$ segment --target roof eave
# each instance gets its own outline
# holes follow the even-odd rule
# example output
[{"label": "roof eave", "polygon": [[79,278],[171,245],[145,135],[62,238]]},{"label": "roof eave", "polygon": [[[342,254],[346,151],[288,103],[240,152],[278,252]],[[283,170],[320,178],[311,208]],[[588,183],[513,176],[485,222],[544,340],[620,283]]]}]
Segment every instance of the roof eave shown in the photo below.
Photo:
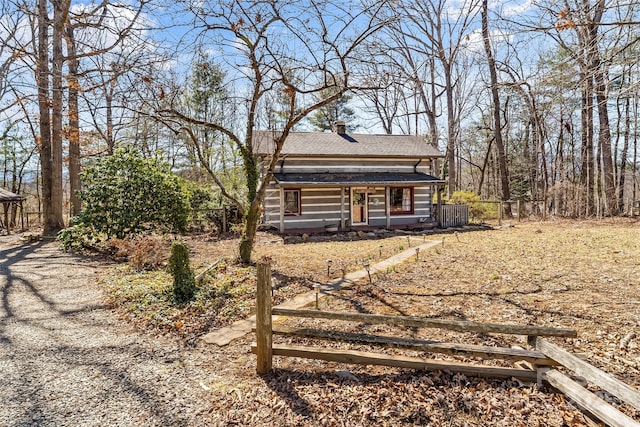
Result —
[{"label": "roof eave", "polygon": [[[445,158],[445,154],[426,154],[422,155],[418,154],[406,155],[384,155],[368,154],[364,155],[352,154],[342,154],[328,153],[314,154],[292,153],[281,153],[280,158],[288,157],[313,159],[314,158],[332,158],[341,157],[346,159],[359,158],[366,159],[364,158],[387,159],[413,159],[436,158]],[[274,153],[258,153],[257,156],[270,156]]]},{"label": "roof eave", "polygon": [[368,187],[405,186],[412,186],[446,184],[446,182],[442,180],[436,180],[432,181],[408,181],[386,182],[368,182],[364,181],[358,182],[344,182],[334,183],[312,182],[278,182],[278,185],[282,187],[289,187],[293,188],[305,186],[324,187]]}]

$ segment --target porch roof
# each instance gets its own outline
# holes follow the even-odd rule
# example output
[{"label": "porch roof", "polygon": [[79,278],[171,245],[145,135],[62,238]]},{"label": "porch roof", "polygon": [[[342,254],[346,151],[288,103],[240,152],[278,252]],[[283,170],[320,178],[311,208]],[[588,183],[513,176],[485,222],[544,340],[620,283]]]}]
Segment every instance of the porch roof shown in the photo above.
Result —
[{"label": "porch roof", "polygon": [[379,185],[410,185],[443,184],[444,181],[431,175],[420,173],[285,173],[287,174],[277,173],[273,175],[275,179],[281,186],[299,186],[303,185],[308,186],[353,186],[360,185],[364,186]]},{"label": "porch roof", "polygon": [[27,200],[22,196],[14,193],[5,189],[0,188],[0,203],[17,202]]}]

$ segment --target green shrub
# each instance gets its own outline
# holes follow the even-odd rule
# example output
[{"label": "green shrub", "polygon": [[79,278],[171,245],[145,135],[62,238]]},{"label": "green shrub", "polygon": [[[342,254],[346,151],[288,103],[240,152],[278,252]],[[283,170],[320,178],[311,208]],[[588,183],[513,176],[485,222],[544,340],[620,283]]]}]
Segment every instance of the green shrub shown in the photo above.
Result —
[{"label": "green shrub", "polygon": [[214,205],[214,194],[211,189],[199,185],[193,181],[183,180],[183,187],[189,202],[190,214],[188,220],[189,231],[204,231],[210,223],[208,216]]},{"label": "green shrub", "polygon": [[498,213],[496,207],[489,204],[480,202],[480,196],[472,191],[455,191],[447,202],[457,204],[465,204],[469,206],[469,214],[471,219],[477,221],[481,221],[492,217]]},{"label": "green shrub", "polygon": [[451,203],[459,204],[463,204],[476,203],[480,201],[480,196],[472,191],[455,191],[452,195],[449,201]]},{"label": "green shrub", "polygon": [[230,230],[236,225],[243,225],[243,218],[236,205],[226,204],[222,200],[222,206],[220,206],[221,201],[210,188],[203,187],[191,181],[184,181],[184,187],[190,204],[189,231],[202,231],[207,230],[213,227],[219,232],[225,229]]},{"label": "green shrub", "polygon": [[171,254],[169,259],[168,268],[173,277],[173,291],[174,299],[178,302],[185,302],[192,299],[196,291],[195,279],[193,271],[190,266],[189,259],[189,249],[185,243],[175,241],[171,247]]},{"label": "green shrub", "polygon": [[81,212],[74,220],[74,226],[61,232],[59,237],[65,248],[89,247],[111,238],[123,238],[149,231],[172,232],[185,232],[189,210],[188,199],[178,177],[171,173],[168,165],[157,160],[142,158],[136,150],[116,150],[113,156],[105,157],[98,160],[95,165],[86,169],[82,175],[83,189],[79,194],[82,204]]},{"label": "green shrub", "polygon": [[[209,221],[214,225],[219,233],[226,228],[229,231],[235,229],[237,225],[243,226],[243,218],[238,209],[235,205],[224,205],[219,209],[212,209],[208,215]],[[225,220],[227,224],[224,224]]]},{"label": "green shrub", "polygon": [[73,226],[60,231],[57,237],[61,242],[64,248],[67,250],[71,249],[76,250],[80,250],[85,248],[89,248],[97,250],[101,250],[105,246],[105,242],[108,240],[108,236],[104,233],[97,231],[92,227],[81,224],[77,224]]}]

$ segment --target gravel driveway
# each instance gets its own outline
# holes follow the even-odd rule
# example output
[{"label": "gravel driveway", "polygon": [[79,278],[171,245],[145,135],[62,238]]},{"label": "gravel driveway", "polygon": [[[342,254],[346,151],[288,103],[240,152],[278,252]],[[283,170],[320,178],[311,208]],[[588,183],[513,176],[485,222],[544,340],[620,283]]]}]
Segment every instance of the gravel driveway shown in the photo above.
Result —
[{"label": "gravel driveway", "polygon": [[221,356],[215,348],[208,351],[181,348],[179,344],[164,338],[145,335],[123,322],[106,306],[96,280],[100,263],[61,252],[56,242],[21,243],[14,238],[10,243],[0,243],[0,401],[0,426],[53,425],[57,426],[102,425],[134,426],[147,425],[202,425],[211,415],[210,395],[205,383],[215,381],[215,360]]}]

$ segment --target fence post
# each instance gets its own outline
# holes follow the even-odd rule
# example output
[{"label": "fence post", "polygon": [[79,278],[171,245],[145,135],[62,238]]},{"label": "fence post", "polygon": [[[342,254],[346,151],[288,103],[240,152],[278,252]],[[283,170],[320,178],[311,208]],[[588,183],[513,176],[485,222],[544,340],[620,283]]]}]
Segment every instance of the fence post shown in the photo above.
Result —
[{"label": "fence post", "polygon": [[520,222],[521,220],[521,201],[519,198],[517,201],[517,221]]},{"label": "fence post", "polygon": [[498,216],[499,226],[502,226],[503,212],[503,204],[501,200],[499,203],[499,214]]},{"label": "fence post", "polygon": [[271,372],[272,362],[272,319],[271,312],[272,308],[271,295],[271,273],[270,264],[266,262],[261,262],[257,264],[256,316],[256,340],[257,374],[265,374]]}]

